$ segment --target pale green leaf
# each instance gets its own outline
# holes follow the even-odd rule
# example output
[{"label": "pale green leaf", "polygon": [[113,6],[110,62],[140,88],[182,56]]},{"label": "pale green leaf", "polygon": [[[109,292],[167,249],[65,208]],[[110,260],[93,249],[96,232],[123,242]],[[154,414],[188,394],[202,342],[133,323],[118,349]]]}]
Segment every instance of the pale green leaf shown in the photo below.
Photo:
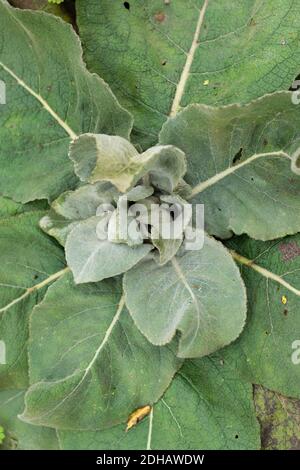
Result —
[{"label": "pale green leaf", "polygon": [[40,226],[44,231],[55,238],[64,246],[68,235],[77,224],[80,221],[96,215],[98,209],[104,205],[112,205],[118,196],[118,192],[113,186],[108,183],[97,183],[93,185],[85,185],[74,191],[67,191],[57,198],[51,205],[51,209],[46,216],[41,219]]},{"label": "pale green leaf", "polygon": [[40,227],[44,232],[53,237],[63,246],[65,245],[67,237],[74,227],[77,225],[78,221],[74,221],[67,219],[62,216],[58,214],[52,209],[38,222]]},{"label": "pale green leaf", "polygon": [[124,421],[132,410],[147,403],[151,404],[157,401],[166,389],[180,364],[173,352],[173,346],[161,348],[151,345],[138,331],[125,308],[119,284],[113,279],[83,286],[75,286],[71,275],[67,275],[52,286],[48,291],[44,300],[34,311],[31,320],[31,335],[29,347],[31,386],[26,396],[26,408],[23,417],[28,422],[67,429],[102,429],[116,425]]},{"label": "pale green leaf", "polygon": [[128,201],[136,202],[149,197],[154,193],[154,189],[151,186],[139,185],[129,191],[126,195]]},{"label": "pale green leaf", "polygon": [[[142,232],[140,230],[137,220],[131,216],[126,214],[126,220],[123,224],[123,219],[121,213],[124,214],[123,210],[118,207],[112,214],[109,220],[108,225],[108,229],[107,233],[108,237],[108,241],[114,243],[125,243],[130,247],[134,247],[142,244],[144,240]],[[127,208],[124,209],[127,210]]]},{"label": "pale green leaf", "polygon": [[70,159],[74,162],[75,172],[82,181],[93,183],[99,181],[109,181],[115,185],[120,191],[125,192],[131,185],[137,168],[133,161],[134,157],[138,156],[138,152],[132,144],[125,139],[120,137],[101,134],[96,135],[90,134],[86,134],[78,137],[70,146]]},{"label": "pale green leaf", "polygon": [[129,269],[148,254],[153,247],[149,244],[142,245],[132,248],[124,244],[119,244],[113,243],[106,239],[100,239],[97,232],[99,223],[101,223],[101,217],[93,217],[76,225],[68,236],[65,248],[67,263],[73,272],[76,283],[95,282],[121,274]]},{"label": "pale green leaf", "polygon": [[159,189],[170,193],[174,190],[181,180],[186,171],[186,162],[184,153],[173,146],[162,146],[158,145],[149,149],[142,154],[141,155],[141,159],[143,163],[143,168],[140,173],[140,176],[144,176],[145,173],[149,174],[150,181],[152,185]]},{"label": "pale green leaf", "polygon": [[142,333],[154,344],[161,345],[171,341],[178,329],[181,333],[178,356],[183,357],[199,357],[210,354],[235,340],[241,332],[244,326],[246,315],[246,298],[245,289],[237,268],[230,255],[220,243],[206,236],[204,246],[201,250],[185,252],[182,256],[175,257],[167,264],[160,266],[153,260],[146,260],[140,263],[125,274],[124,281],[124,286],[126,294],[126,304],[136,324]]},{"label": "pale green leaf", "polygon": [[[161,195],[160,200],[163,204],[161,211],[163,212],[168,211],[171,218],[168,225],[171,237],[167,238],[162,236],[163,228],[152,226],[151,233],[151,238],[153,245],[159,250],[159,263],[162,265],[168,262],[175,256],[183,242],[184,234],[191,221],[192,215],[192,208],[188,206],[186,202],[179,195]],[[176,228],[176,219],[179,223]],[[173,218],[172,220],[171,213],[173,210]]]},{"label": "pale green leaf", "polygon": [[165,239],[161,237],[157,238],[153,237],[152,240],[153,245],[158,249],[159,253],[159,264],[162,265],[166,264],[168,262],[175,256],[179,249],[181,245],[183,240],[182,238],[174,239]]}]

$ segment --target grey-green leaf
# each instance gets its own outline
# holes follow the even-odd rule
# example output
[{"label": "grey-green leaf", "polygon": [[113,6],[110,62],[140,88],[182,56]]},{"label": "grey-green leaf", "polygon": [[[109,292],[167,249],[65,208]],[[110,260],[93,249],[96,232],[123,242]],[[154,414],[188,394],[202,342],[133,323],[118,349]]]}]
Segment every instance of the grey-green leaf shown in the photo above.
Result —
[{"label": "grey-green leaf", "polygon": [[56,427],[63,429],[104,429],[124,422],[131,411],[138,407],[156,402],[164,392],[181,363],[174,354],[176,344],[161,348],[152,346],[136,328],[124,304],[119,283],[115,280],[107,280],[97,283],[80,286],[75,285],[71,275],[67,275],[52,286],[48,291],[44,300],[34,311],[31,320],[31,334],[29,348],[31,386],[26,396],[26,409],[22,418],[31,423]]},{"label": "grey-green leaf", "polygon": [[209,107],[204,105],[191,105],[165,124],[160,135],[160,141],[165,144],[173,144],[182,149],[187,156],[188,168],[185,179],[193,187],[190,197],[193,203],[203,203],[205,207],[205,221],[208,232],[222,238],[229,237],[232,233],[239,234],[246,233],[255,239],[268,240],[295,233],[300,230],[300,176],[291,171],[291,156],[299,146],[300,130],[300,118],[298,106],[293,105],[289,91],[266,96],[245,106],[235,105],[218,108]]},{"label": "grey-green leaf", "polygon": [[91,282],[95,282],[121,274],[129,269],[148,254],[153,247],[149,244],[145,244],[132,248],[124,244],[119,244],[113,243],[106,239],[99,239],[97,234],[98,226],[102,221],[100,217],[93,217],[77,224],[68,236],[65,248],[67,263],[73,273],[76,284]]},{"label": "grey-green leaf", "polygon": [[136,202],[149,197],[153,195],[154,189],[150,186],[142,185],[138,185],[129,191],[126,195],[127,199],[132,202]]},{"label": "grey-green leaf", "polygon": [[88,72],[82,59],[82,52],[79,40],[71,25],[54,16],[35,11],[14,9],[6,1],[0,0],[0,78],[6,85],[6,105],[1,105],[0,124],[0,138],[2,143],[0,155],[1,172],[0,179],[1,194],[22,202],[45,198],[52,199],[68,188],[73,187],[77,181],[72,164],[68,158],[69,142],[82,132],[100,132],[120,135],[129,138],[132,121],[131,116],[120,106],[109,88],[99,77]]},{"label": "grey-green leaf", "polygon": [[186,172],[186,161],[184,153],[179,149],[173,146],[162,146],[158,145],[149,149],[140,155],[143,162],[143,168],[141,172],[141,177],[148,172],[151,184],[161,190],[171,193],[177,186]]},{"label": "grey-green leaf", "polygon": [[183,240],[182,238],[174,239],[165,239],[161,237],[155,238],[155,236],[152,240],[153,245],[158,249],[159,253],[159,264],[162,265],[166,264],[168,262],[175,256],[179,249],[181,245]]},{"label": "grey-green leaf", "polygon": [[153,260],[146,260],[140,263],[125,274],[124,281],[124,287],[126,294],[126,304],[136,324],[142,333],[154,344],[160,345],[165,344],[172,340],[177,330],[181,332],[178,355],[182,357],[200,357],[210,354],[235,340],[240,334],[244,326],[246,315],[246,298],[245,289],[237,267],[226,249],[218,242],[211,238],[205,236],[204,246],[201,250],[185,252],[182,256],[175,257],[167,264],[160,266]]}]

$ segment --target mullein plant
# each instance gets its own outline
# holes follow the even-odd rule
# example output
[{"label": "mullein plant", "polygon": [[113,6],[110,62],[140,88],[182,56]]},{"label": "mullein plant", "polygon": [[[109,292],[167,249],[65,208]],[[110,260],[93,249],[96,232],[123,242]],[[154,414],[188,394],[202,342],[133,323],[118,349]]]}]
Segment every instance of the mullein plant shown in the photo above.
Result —
[{"label": "mullein plant", "polygon": [[[19,448],[175,449],[226,448],[259,448],[260,435],[253,402],[252,382],[298,398],[300,376],[290,358],[299,321],[300,171],[299,157],[300,115],[289,91],[278,91],[242,104],[229,104],[217,107],[199,103],[191,83],[186,83],[192,72],[193,60],[197,61],[197,44],[209,1],[198,2],[202,9],[187,8],[187,16],[197,14],[197,26],[167,119],[153,124],[152,132],[158,129],[156,140],[145,134],[145,117],[134,100],[129,112],[118,101],[107,84],[97,75],[88,71],[83,61],[80,42],[70,25],[46,13],[16,10],[0,0],[0,77],[6,84],[7,104],[1,107],[0,241],[1,251],[0,284],[0,339],[6,343],[7,363],[0,366],[0,420],[9,434],[17,436]],[[78,1],[79,26],[86,45],[88,37],[85,15],[90,8],[109,16],[108,2]],[[113,2],[125,22],[132,21],[133,35],[137,34],[145,11],[135,1],[127,9],[122,2]],[[143,1],[143,7],[151,9],[156,27],[162,29],[179,2],[165,2],[166,13],[157,14],[157,2]],[[178,213],[182,222],[174,238],[163,238],[156,220],[176,225]],[[204,206],[205,226],[198,227],[193,211]],[[91,49],[87,48],[86,59],[91,62]],[[136,8],[136,16],[123,18]],[[125,209],[127,226],[121,217]]]}]

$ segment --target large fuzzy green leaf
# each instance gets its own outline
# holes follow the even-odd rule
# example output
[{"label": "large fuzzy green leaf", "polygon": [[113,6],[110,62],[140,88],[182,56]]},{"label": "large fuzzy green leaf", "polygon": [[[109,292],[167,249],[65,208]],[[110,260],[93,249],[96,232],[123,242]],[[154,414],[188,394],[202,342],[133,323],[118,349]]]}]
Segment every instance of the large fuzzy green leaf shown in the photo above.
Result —
[{"label": "large fuzzy green leaf", "polygon": [[138,331],[125,308],[118,283],[111,280],[75,287],[71,275],[67,275],[54,284],[48,291],[44,300],[34,311],[31,322],[31,334],[29,348],[31,386],[26,396],[26,407],[23,419],[31,423],[56,427],[63,429],[102,429],[116,425],[124,421],[132,410],[148,403],[152,404],[158,400],[168,386],[175,372],[181,363],[176,357],[173,351],[174,345],[162,348],[151,345]]},{"label": "large fuzzy green leaf", "polygon": [[69,187],[74,186],[76,179],[68,154],[69,142],[82,132],[100,132],[121,135],[128,138],[131,127],[131,117],[118,103],[108,87],[98,76],[88,73],[82,60],[81,46],[72,27],[54,16],[39,12],[14,9],[5,1],[0,0],[0,78],[6,85],[6,105],[1,105],[0,114],[0,138],[2,143],[0,155],[1,172],[0,179],[1,193],[18,201],[25,202],[39,198],[53,198]]},{"label": "large fuzzy green leaf", "polygon": [[28,338],[28,320],[32,309],[42,298],[45,291],[45,287],[53,275],[64,267],[64,257],[63,250],[52,240],[41,232],[38,227],[38,222],[44,212],[34,212],[2,220],[0,224],[0,251],[1,255],[0,272],[0,340],[5,342],[6,350],[6,364],[0,364],[0,389],[27,387],[28,381],[26,346]]},{"label": "large fuzzy green leaf", "polygon": [[18,418],[18,414],[21,413],[24,407],[24,398],[25,390],[8,390],[0,392],[0,421],[4,428],[5,434],[5,440],[0,446],[0,450],[11,450],[15,449],[22,450],[53,450],[60,449],[55,430],[53,429],[34,426],[23,422]]},{"label": "large fuzzy green leaf", "polygon": [[299,145],[300,131],[300,116],[298,107],[293,104],[289,91],[266,96],[245,106],[235,105],[218,108],[214,108],[203,105],[191,105],[165,124],[159,138],[162,143],[176,145],[187,154],[188,168],[185,179],[193,188],[190,197],[193,203],[205,203],[205,219],[207,230],[212,234],[222,237],[228,237],[233,232],[237,234],[247,233],[255,239],[268,240],[295,233],[300,230],[300,175],[296,175],[291,168],[292,163],[291,156]]},{"label": "large fuzzy green leaf", "polygon": [[199,357],[210,354],[235,340],[243,329],[246,317],[246,298],[245,289],[237,268],[227,250],[218,242],[211,238],[205,236],[204,248],[197,251],[187,251],[181,256],[175,257],[162,267],[153,260],[146,260],[140,263],[125,274],[124,285],[127,306],[136,324],[141,331],[153,344],[160,345],[170,342],[178,329],[181,333],[178,356],[183,357]]},{"label": "large fuzzy green leaf", "polygon": [[145,146],[155,143],[157,133],[169,114],[174,115],[178,109],[191,103],[222,104],[237,102],[247,102],[262,95],[282,89],[288,89],[299,72],[300,51],[299,46],[300,12],[295,0],[274,0],[270,2],[251,0],[196,0],[192,1],[172,0],[168,3],[161,0],[131,0],[127,2],[120,0],[76,0],[77,19],[85,53],[85,58],[90,69],[100,74],[109,84],[122,102],[135,116],[135,139]]},{"label": "large fuzzy green leaf", "polygon": [[277,391],[285,395],[300,398],[300,366],[299,362],[300,340],[300,234],[268,243],[256,242],[245,237],[233,241],[229,244],[232,246],[248,259],[240,259],[243,277],[247,288],[248,300],[248,320],[242,336],[232,345],[223,351],[224,357],[233,358],[238,369],[244,378],[254,383],[261,384],[269,389]]},{"label": "large fuzzy green leaf", "polygon": [[59,438],[62,448],[71,449],[125,450],[138,449],[156,450],[221,449],[256,449],[260,447],[259,427],[256,420],[252,398],[252,387],[240,381],[232,369],[217,359],[206,358],[198,361],[187,361],[173,381],[171,386],[163,397],[154,407],[153,413],[129,432],[125,432],[125,423],[100,432],[79,432],[59,431]]}]

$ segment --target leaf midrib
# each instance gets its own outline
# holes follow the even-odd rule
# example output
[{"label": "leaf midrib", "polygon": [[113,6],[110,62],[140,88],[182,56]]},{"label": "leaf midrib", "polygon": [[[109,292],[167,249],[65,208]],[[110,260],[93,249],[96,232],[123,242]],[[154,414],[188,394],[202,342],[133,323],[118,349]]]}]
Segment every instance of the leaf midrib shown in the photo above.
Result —
[{"label": "leaf midrib", "polygon": [[[99,356],[99,355],[109,339],[112,332],[120,317],[125,305],[125,295],[123,294],[119,301],[117,310],[111,322],[106,331],[102,341],[91,360],[85,369],[81,371],[83,374],[81,378],[77,384],[59,403],[49,410],[43,414],[38,416],[37,418],[38,422],[41,419],[51,415],[54,412],[70,398],[79,388],[84,382],[95,363]],[[21,418],[26,422],[35,422],[36,420],[34,417],[32,418],[26,416],[26,406],[24,412]],[[35,387],[40,383],[38,383],[32,386]],[[62,381],[66,379],[63,378]],[[28,391],[30,392],[30,387]]]},{"label": "leaf midrib", "polygon": [[275,151],[273,152],[269,152],[265,153],[255,154],[250,157],[244,161],[238,164],[228,167],[224,171],[217,173],[212,177],[200,183],[194,187],[190,193],[187,198],[188,200],[193,198],[200,193],[204,191],[210,187],[215,185],[228,176],[235,173],[236,171],[258,159],[268,157],[281,157],[289,159],[292,164],[292,157],[284,151]]},{"label": "leaf midrib", "polygon": [[176,87],[176,90],[169,117],[175,117],[180,108],[180,106],[185,90],[186,86],[190,73],[196,51],[199,45],[199,38],[205,15],[208,5],[209,0],[205,0],[203,6],[199,11],[199,15],[193,39],[190,49],[187,55],[186,60],[178,83]]},{"label": "leaf midrib", "polygon": [[49,104],[42,96],[37,93],[29,86],[12,70],[2,62],[0,60],[0,66],[22,87],[38,101],[43,107],[55,120],[64,130],[70,137],[74,141],[77,137],[77,135],[71,128],[53,109]]},{"label": "leaf midrib", "polygon": [[15,299],[5,306],[0,309],[0,314],[5,312],[15,305],[17,304],[34,292],[39,290],[51,283],[55,281],[61,277],[65,274],[70,271],[70,267],[67,267],[51,275],[45,279],[41,282],[31,287],[27,288],[23,294]]}]

